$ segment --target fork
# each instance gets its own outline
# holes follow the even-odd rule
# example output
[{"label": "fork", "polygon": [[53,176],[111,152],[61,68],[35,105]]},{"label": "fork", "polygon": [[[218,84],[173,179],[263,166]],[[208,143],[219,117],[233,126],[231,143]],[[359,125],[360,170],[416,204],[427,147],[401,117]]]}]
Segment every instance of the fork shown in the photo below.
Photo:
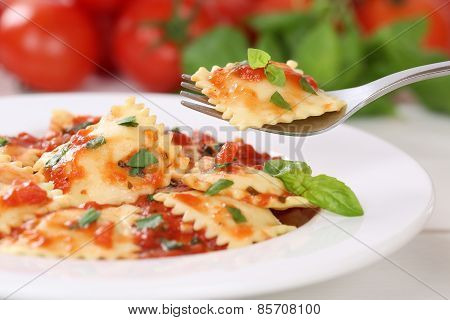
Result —
[{"label": "fork", "polygon": [[[275,125],[265,125],[261,128],[252,128],[254,129],[271,133],[283,135],[298,136],[309,136],[319,134],[334,128],[345,121],[352,115],[365,106],[379,98],[397,89],[410,84],[429,79],[450,75],[450,61],[436,63],[417,67],[398,72],[361,86],[354,88],[325,92],[346,102],[346,107],[337,112],[328,112],[320,116],[309,117],[303,120],[296,120],[290,123],[279,123]],[[191,109],[216,118],[223,119],[221,113],[213,109],[214,105],[209,102],[207,97],[201,93],[201,89],[195,86],[190,75],[183,74],[182,77],[181,87],[194,92],[181,91],[179,95],[195,101],[199,103],[182,100],[181,104],[186,107]]]}]

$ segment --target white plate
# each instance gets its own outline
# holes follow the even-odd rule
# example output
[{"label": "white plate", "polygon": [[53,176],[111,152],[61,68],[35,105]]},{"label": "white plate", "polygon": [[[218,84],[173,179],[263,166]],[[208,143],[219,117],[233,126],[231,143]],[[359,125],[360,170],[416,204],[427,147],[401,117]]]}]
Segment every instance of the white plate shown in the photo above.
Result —
[{"label": "white plate", "polygon": [[[365,216],[360,218],[347,218],[327,213],[322,213],[300,229],[278,238],[245,248],[190,256],[132,261],[91,261],[69,260],[61,261],[41,258],[0,255],[0,297],[18,290],[11,298],[219,298],[240,297],[271,292],[311,284],[345,274],[367,265],[398,249],[420,231],[431,212],[433,200],[432,184],[427,174],[414,160],[398,149],[379,139],[348,126],[342,126],[328,133],[306,139],[301,152],[315,173],[326,173],[339,178],[351,186],[358,196],[365,210]],[[4,134],[14,134],[22,130],[38,134],[46,129],[51,109],[61,106],[77,113],[104,114],[112,104],[121,103],[127,95],[121,94],[51,94],[5,97],[0,99],[0,131]],[[208,126],[210,130],[226,125],[221,121],[207,117],[181,107],[177,96],[148,94],[145,96],[161,109],[146,102],[162,121],[171,126],[181,126],[184,122],[195,128]],[[245,138],[250,142],[264,145],[273,153],[278,153],[286,157],[295,158],[293,151],[299,151],[303,141],[299,139],[257,134],[251,129]],[[221,132],[219,136],[223,138],[230,133]],[[178,121],[168,114],[174,114]]]}]

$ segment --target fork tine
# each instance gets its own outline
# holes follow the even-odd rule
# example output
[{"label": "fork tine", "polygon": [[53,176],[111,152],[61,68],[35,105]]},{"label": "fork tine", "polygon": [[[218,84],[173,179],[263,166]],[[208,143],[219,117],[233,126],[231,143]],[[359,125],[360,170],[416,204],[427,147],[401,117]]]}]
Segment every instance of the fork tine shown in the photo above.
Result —
[{"label": "fork tine", "polygon": [[198,112],[217,118],[223,120],[222,115],[223,114],[211,108],[186,101],[182,100],[181,103],[184,106]]},{"label": "fork tine", "polygon": [[205,97],[207,96],[197,94],[184,91],[182,91],[181,90],[180,95],[193,100],[206,104],[210,106],[214,106],[214,105],[208,102],[208,97]]},{"label": "fork tine", "polygon": [[186,89],[199,93],[201,93],[201,89],[195,86],[194,84],[186,82],[181,82],[181,86]]},{"label": "fork tine", "polygon": [[192,76],[187,74],[182,74],[181,78],[184,80],[192,83],[193,81],[191,79]]}]

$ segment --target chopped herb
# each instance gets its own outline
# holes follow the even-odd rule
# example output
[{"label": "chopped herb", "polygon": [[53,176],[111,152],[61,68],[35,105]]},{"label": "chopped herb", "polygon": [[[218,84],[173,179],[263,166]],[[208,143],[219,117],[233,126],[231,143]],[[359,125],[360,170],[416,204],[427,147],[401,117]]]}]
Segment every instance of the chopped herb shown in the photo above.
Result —
[{"label": "chopped herb", "polygon": [[170,130],[170,131],[178,133],[180,133],[180,129],[177,127],[173,128]]},{"label": "chopped herb", "polygon": [[224,144],[225,143],[218,143],[214,145],[214,149],[217,151],[220,151],[222,147]]},{"label": "chopped herb", "polygon": [[8,139],[7,139],[4,137],[0,137],[0,147],[2,147],[8,144],[9,143]]},{"label": "chopped herb", "polygon": [[94,138],[94,139],[87,142],[86,147],[88,149],[95,149],[106,143],[106,139],[102,136],[101,136]]},{"label": "chopped herb", "polygon": [[148,166],[149,165],[158,163],[158,159],[151,153],[145,149],[141,149],[134,155],[132,157],[128,162],[127,164],[129,167],[136,168],[144,168]]},{"label": "chopped herb", "polygon": [[252,69],[263,68],[268,64],[271,58],[269,54],[262,50],[250,48],[248,50],[248,61],[249,65]]},{"label": "chopped herb", "polygon": [[92,208],[90,208],[90,209],[86,211],[84,215],[80,219],[78,223],[79,227],[83,228],[88,226],[92,223],[96,221],[97,221],[100,216],[101,213],[98,211]]},{"label": "chopped herb", "polygon": [[279,86],[281,87],[285,85],[286,81],[286,77],[283,69],[280,68],[272,64],[268,64],[265,69],[265,74],[269,82],[274,85]]},{"label": "chopped herb", "polygon": [[219,164],[215,164],[215,168],[218,168],[219,169],[227,167],[231,165],[233,163],[231,162],[225,162],[227,163]]},{"label": "chopped herb", "polygon": [[144,175],[143,168],[130,168],[129,173],[130,176],[142,176]]},{"label": "chopped herb", "polygon": [[317,95],[318,95],[317,91],[315,90],[307,80],[305,77],[301,77],[300,79],[300,83],[304,91],[305,91],[312,94]]},{"label": "chopped herb", "polygon": [[247,220],[246,217],[242,214],[240,209],[228,206],[226,208],[230,214],[231,214],[234,221],[239,224],[239,223],[243,223],[248,221]]},{"label": "chopped herb", "polygon": [[136,127],[139,125],[136,121],[136,116],[128,116],[130,117],[126,117],[117,121],[116,123],[119,125],[127,127]]},{"label": "chopped herb", "polygon": [[248,187],[247,187],[246,191],[252,195],[258,195],[260,194],[257,190],[250,186]]},{"label": "chopped herb", "polygon": [[45,167],[48,168],[52,167],[59,163],[59,162],[65,154],[69,151],[70,147],[69,145],[66,145],[62,147],[46,162]]},{"label": "chopped herb", "polygon": [[282,108],[287,110],[291,110],[291,107],[289,103],[284,100],[284,99],[278,91],[277,91],[271,96],[270,101],[271,102],[276,105]]},{"label": "chopped herb", "polygon": [[205,194],[210,196],[215,195],[220,192],[220,191],[229,187],[234,183],[233,181],[225,179],[219,179],[219,180],[209,187],[205,193]]},{"label": "chopped herb", "polygon": [[163,238],[162,240],[161,238],[161,246],[163,249],[163,250],[167,251],[175,249],[179,249],[179,248],[183,247],[183,243],[179,242],[175,240],[168,240]]},{"label": "chopped herb", "polygon": [[190,242],[191,245],[195,245],[201,243],[200,239],[196,236],[193,236],[193,237]]},{"label": "chopped herb", "polygon": [[161,214],[153,214],[151,216],[137,220],[136,223],[137,229],[140,230],[149,228],[151,229],[155,229],[162,224],[164,220]]},{"label": "chopped herb", "polygon": [[84,122],[74,126],[71,128],[67,130],[64,131],[66,132],[78,132],[80,130],[87,128],[89,126],[94,124],[94,123],[90,121],[85,121],[87,122]]},{"label": "chopped herb", "polygon": [[150,194],[151,195],[147,195],[147,200],[150,201],[154,201],[154,195]]}]

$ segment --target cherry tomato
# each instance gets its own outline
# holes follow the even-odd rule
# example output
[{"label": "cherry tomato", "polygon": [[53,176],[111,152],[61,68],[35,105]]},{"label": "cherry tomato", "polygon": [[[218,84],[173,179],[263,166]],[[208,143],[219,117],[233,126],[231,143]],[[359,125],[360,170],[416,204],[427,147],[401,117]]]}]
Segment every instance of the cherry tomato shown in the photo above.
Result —
[{"label": "cherry tomato", "polygon": [[[450,6],[445,4],[448,0],[356,0],[355,5],[358,19],[365,32],[371,33],[379,28],[387,25],[402,19],[423,17],[434,12],[429,18],[429,31],[424,42],[428,47],[435,48],[439,48],[445,50],[450,54]],[[442,8],[437,10],[440,6]]]},{"label": "cherry tomato", "polygon": [[23,0],[13,2],[3,13],[0,20],[0,61],[4,66],[15,74],[27,85],[35,89],[54,91],[69,90],[77,87],[95,69],[95,65],[90,61],[96,61],[98,54],[98,43],[95,31],[87,16],[81,11],[72,5],[65,5],[57,1],[29,1]]},{"label": "cherry tomato", "polygon": [[219,164],[232,163],[235,158],[239,148],[237,144],[233,142],[226,142],[222,147],[219,152],[216,156],[216,163]]},{"label": "cherry tomato", "polygon": [[[153,91],[172,91],[178,89],[180,80],[181,68],[181,59],[180,48],[189,37],[190,30],[189,25],[190,19],[194,17],[193,4],[192,0],[179,2],[163,0],[135,0],[127,7],[117,22],[113,44],[114,59],[118,67],[122,72],[138,82],[146,89]],[[197,24],[196,33],[202,33],[202,27]],[[173,4],[178,3],[178,8]]]},{"label": "cherry tomato", "polygon": [[220,23],[238,23],[250,15],[259,1],[257,0],[203,0],[201,2],[206,14],[213,18],[216,21]]}]

